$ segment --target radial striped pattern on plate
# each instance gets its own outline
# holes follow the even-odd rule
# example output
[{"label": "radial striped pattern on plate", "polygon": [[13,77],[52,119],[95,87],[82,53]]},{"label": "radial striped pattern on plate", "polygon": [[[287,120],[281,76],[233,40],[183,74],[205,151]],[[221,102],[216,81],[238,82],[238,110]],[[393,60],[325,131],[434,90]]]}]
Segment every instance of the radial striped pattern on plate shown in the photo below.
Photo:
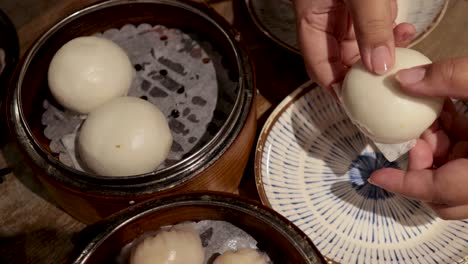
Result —
[{"label": "radial striped pattern on plate", "polygon": [[[324,255],[340,263],[460,263],[468,254],[468,221],[444,221],[436,217],[431,210],[419,202],[404,198],[368,184],[367,179],[374,169],[386,167],[406,167],[407,156],[391,163],[369,146],[367,138],[357,130],[332,98],[321,89],[312,88],[292,103],[279,110],[274,121],[268,122],[270,129],[261,150],[261,180],[266,197],[271,206],[297,225],[305,232]],[[462,111],[466,110],[462,103],[457,103],[458,109]]]}]

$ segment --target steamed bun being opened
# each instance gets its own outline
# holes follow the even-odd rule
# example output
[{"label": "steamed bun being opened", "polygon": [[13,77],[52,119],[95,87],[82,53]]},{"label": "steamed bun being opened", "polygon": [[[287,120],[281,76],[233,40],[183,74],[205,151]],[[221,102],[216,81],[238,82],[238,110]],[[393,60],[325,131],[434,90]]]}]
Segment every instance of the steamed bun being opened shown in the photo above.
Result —
[{"label": "steamed bun being opened", "polygon": [[249,248],[243,248],[245,249],[240,249],[236,251],[227,251],[215,259],[214,264],[267,264],[267,260],[265,256],[257,250]]},{"label": "steamed bun being opened", "polygon": [[131,253],[130,260],[130,264],[204,264],[204,251],[201,240],[198,233],[194,229],[188,228],[182,228],[180,229],[174,229],[167,231],[162,231],[154,236],[148,237],[146,238],[135,247]]},{"label": "steamed bun being opened", "polygon": [[112,41],[103,38],[89,36],[85,37],[78,37],[68,42],[59,49],[54,56],[50,64],[48,72],[48,81],[50,90],[53,96],[62,106],[73,111],[84,114],[88,113],[97,107],[113,98],[127,95],[129,89],[131,85],[134,74],[132,64],[124,50]]},{"label": "steamed bun being opened", "polygon": [[78,140],[78,148],[81,159],[89,169],[100,175],[107,176],[128,176],[147,173],[155,170],[166,158],[171,148],[172,142],[172,135],[164,114],[152,103],[136,97],[120,97],[107,102],[90,113],[80,129]]},{"label": "steamed bun being opened", "polygon": [[443,98],[428,98],[416,97],[406,94],[399,89],[399,85],[394,74],[400,70],[431,63],[429,59],[422,54],[414,50],[401,48],[396,48],[395,53],[395,64],[393,69],[383,76],[376,75],[367,71],[361,62],[356,63],[347,74],[343,83],[341,96],[344,108],[351,119],[362,131],[375,142],[387,144],[396,144],[405,142],[419,138],[422,133],[436,120],[443,106]]}]

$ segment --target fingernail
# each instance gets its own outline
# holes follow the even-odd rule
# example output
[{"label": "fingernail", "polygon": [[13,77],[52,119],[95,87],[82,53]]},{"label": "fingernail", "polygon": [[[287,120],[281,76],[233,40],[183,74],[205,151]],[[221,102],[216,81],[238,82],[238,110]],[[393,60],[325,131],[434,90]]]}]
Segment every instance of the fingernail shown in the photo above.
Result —
[{"label": "fingernail", "polygon": [[371,61],[372,67],[374,72],[378,74],[382,74],[386,73],[391,65],[392,58],[389,50],[387,46],[380,46],[378,47],[373,49],[371,53]]},{"label": "fingernail", "polygon": [[334,83],[330,85],[333,91],[334,91],[338,98],[342,97],[341,96],[341,87],[340,83]]},{"label": "fingernail", "polygon": [[367,181],[369,183],[375,186],[376,186],[380,187],[377,185],[376,184],[372,178],[373,177],[369,177]]},{"label": "fingernail", "polygon": [[396,75],[396,79],[403,85],[410,85],[419,82],[423,80],[426,74],[426,69],[423,67],[414,67],[416,68],[407,69],[399,71]]}]

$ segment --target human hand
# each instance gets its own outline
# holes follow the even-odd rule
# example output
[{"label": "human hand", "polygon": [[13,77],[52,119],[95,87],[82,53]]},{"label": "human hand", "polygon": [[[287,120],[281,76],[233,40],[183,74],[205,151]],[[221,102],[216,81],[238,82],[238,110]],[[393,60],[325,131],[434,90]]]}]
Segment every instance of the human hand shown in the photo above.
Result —
[{"label": "human hand", "polygon": [[[389,168],[378,170],[371,175],[369,182],[386,190],[426,202],[442,219],[463,219],[468,218],[468,117],[462,113],[457,113],[451,100],[447,99],[439,119],[423,134],[409,154],[409,161],[408,172]],[[468,100],[468,57],[463,59],[455,59],[401,71],[396,74],[403,91],[416,96],[449,97],[464,100]]]},{"label": "human hand", "polygon": [[413,25],[403,23],[395,26],[394,22],[397,12],[396,0],[293,0],[296,12],[298,36],[301,49],[309,75],[317,81],[320,86],[330,89],[332,84],[341,82],[350,66],[362,57],[363,62],[368,70],[381,75],[394,66],[394,46],[406,47],[410,42],[416,31]]}]

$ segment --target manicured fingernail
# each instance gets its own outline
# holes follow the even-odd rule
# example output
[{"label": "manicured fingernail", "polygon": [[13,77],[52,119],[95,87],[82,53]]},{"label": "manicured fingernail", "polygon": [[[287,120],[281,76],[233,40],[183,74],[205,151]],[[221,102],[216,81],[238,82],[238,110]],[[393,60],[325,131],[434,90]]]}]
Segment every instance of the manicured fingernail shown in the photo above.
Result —
[{"label": "manicured fingernail", "polygon": [[341,93],[341,87],[340,83],[335,83],[330,85],[333,90],[338,97],[340,97]]},{"label": "manicured fingernail", "polygon": [[369,181],[367,182],[375,186],[378,186],[374,181],[372,177],[369,177],[367,181]]},{"label": "manicured fingernail", "polygon": [[423,67],[414,67],[416,68],[407,69],[399,71],[396,75],[396,79],[403,85],[410,85],[419,82],[423,80],[426,74],[426,69]]},{"label": "manicured fingernail", "polygon": [[380,46],[378,47],[373,49],[371,53],[371,61],[372,67],[374,72],[378,74],[382,74],[386,73],[389,69],[391,65],[392,58],[389,50],[387,46]]}]

